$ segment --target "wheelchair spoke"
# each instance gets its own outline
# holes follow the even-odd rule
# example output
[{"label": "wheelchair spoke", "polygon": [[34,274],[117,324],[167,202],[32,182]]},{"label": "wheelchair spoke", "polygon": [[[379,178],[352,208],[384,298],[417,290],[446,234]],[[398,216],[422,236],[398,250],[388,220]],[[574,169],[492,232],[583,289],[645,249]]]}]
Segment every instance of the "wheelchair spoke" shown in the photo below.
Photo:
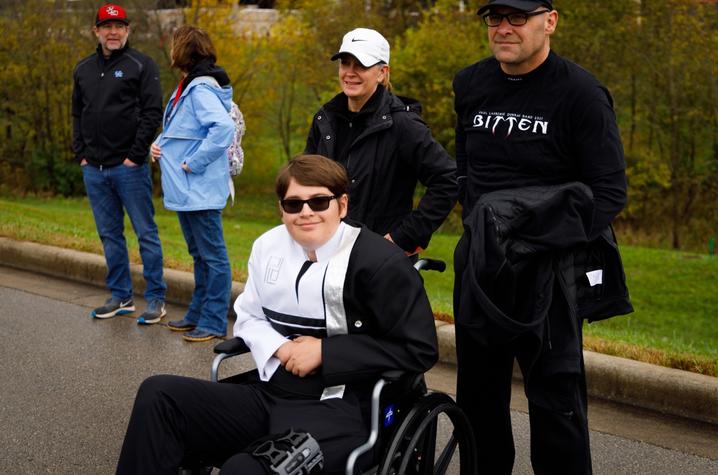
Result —
[{"label": "wheelchair spoke", "polygon": [[421,450],[417,456],[419,459],[419,469],[418,473],[421,475],[432,475],[436,448],[436,441],[438,429],[438,419],[435,419],[433,423],[429,424],[423,436],[423,441],[420,446]]},{"label": "wheelchair spoke", "polygon": [[[475,475],[477,469],[473,435],[468,421],[463,413],[448,395],[440,393],[432,393],[420,399],[406,415],[400,426],[394,433],[383,461],[378,470],[379,475],[391,475],[395,474],[410,475],[445,475],[458,448],[459,452],[459,466],[461,475]],[[437,455],[437,438],[439,419],[442,415],[448,418],[448,422],[453,426],[452,435]]]},{"label": "wheelchair spoke", "polygon": [[455,452],[458,445],[458,441],[456,439],[452,433],[452,435],[447,444],[442,451],[438,459],[434,468],[434,475],[441,475],[445,474],[447,470]]},{"label": "wheelchair spoke", "polygon": [[433,393],[423,397],[408,411],[399,427],[395,431],[380,467],[379,472],[380,475],[391,475],[396,472],[395,461],[412,456],[405,445],[411,434],[416,431],[416,426],[426,417],[426,413],[436,406],[447,400],[452,401],[447,395],[438,393]]},{"label": "wheelchair spoke", "polygon": [[[432,428],[437,422],[437,418],[440,413],[447,413],[455,408],[452,400],[451,403],[444,402],[431,409],[425,416],[423,420],[419,424],[407,447],[405,454],[412,454],[417,446],[420,439],[426,435],[425,433],[426,429],[432,430]],[[403,457],[399,470],[399,473],[405,473],[411,457]],[[431,459],[433,462],[433,453]]]}]

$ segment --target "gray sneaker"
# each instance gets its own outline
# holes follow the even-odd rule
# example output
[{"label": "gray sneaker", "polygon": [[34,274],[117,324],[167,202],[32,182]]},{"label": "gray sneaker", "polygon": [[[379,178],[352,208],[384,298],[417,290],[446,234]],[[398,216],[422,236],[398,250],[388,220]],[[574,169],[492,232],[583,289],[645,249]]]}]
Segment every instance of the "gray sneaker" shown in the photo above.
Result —
[{"label": "gray sneaker", "polygon": [[161,321],[161,320],[166,314],[165,306],[164,301],[157,299],[153,299],[148,303],[146,311],[137,319],[137,323],[141,325],[149,325],[157,323]]},{"label": "gray sneaker", "polygon": [[93,318],[104,319],[110,318],[119,315],[129,314],[135,311],[133,300],[130,298],[122,300],[112,297],[106,301],[104,305],[94,309],[90,314]]}]

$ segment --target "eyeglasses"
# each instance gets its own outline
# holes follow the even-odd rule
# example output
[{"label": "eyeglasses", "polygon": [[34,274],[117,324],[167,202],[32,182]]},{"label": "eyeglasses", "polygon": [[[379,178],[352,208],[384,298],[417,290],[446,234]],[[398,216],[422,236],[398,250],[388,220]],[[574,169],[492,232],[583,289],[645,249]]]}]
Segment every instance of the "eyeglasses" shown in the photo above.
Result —
[{"label": "eyeglasses", "polygon": [[528,21],[529,17],[531,17],[550,12],[550,10],[541,10],[543,11],[531,12],[515,12],[507,14],[488,13],[483,16],[483,19],[486,25],[490,27],[499,27],[505,17],[511,26],[524,26]]},{"label": "eyeglasses", "polygon": [[305,204],[308,204],[312,211],[318,212],[327,210],[332,200],[338,198],[337,196],[317,196],[306,200],[296,199],[286,199],[280,200],[281,207],[286,213],[293,214],[301,212]]}]

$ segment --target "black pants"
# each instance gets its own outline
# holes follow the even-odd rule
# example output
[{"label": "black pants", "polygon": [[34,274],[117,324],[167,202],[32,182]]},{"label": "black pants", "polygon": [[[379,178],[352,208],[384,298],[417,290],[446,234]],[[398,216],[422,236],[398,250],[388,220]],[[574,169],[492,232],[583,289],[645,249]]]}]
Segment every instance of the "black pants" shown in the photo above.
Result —
[{"label": "black pants", "polygon": [[[480,473],[492,475],[511,475],[515,453],[510,414],[510,406],[513,366],[515,357],[521,364],[529,405],[531,461],[534,472],[539,475],[582,474],[592,473],[587,413],[587,400],[585,374],[582,351],[581,323],[569,312],[566,300],[557,283],[553,292],[554,297],[548,312],[546,331],[542,346],[537,346],[535,336],[527,335],[506,343],[487,343],[487,338],[472,338],[472,318],[482,316],[460,315],[455,326],[458,367],[457,380],[457,401],[468,417],[476,437]],[[461,293],[461,276],[465,269],[466,258],[460,241],[455,257],[455,311],[456,315]]]},{"label": "black pants", "polygon": [[[482,348],[456,326],[458,368],[457,385],[457,401],[469,418],[476,437],[480,473],[495,475],[512,474],[515,453],[510,414],[511,384],[514,353],[510,348]],[[529,375],[533,394],[529,399],[530,438],[531,442],[531,463],[536,474],[591,474],[590,450],[587,417],[587,405],[584,374],[559,373],[545,376],[538,370]]]},{"label": "black pants", "polygon": [[318,441],[324,455],[326,473],[342,473],[349,453],[366,439],[366,430],[357,401],[350,396],[340,399],[317,400],[280,398],[268,391],[265,383],[239,384],[221,384],[178,376],[161,375],[147,378],[139,388],[124,441],[117,469],[118,474],[176,474],[179,466],[187,466],[201,462],[222,467],[223,473],[263,474],[263,470],[252,457],[241,452],[254,441],[270,434],[281,433],[291,427],[308,432]]}]

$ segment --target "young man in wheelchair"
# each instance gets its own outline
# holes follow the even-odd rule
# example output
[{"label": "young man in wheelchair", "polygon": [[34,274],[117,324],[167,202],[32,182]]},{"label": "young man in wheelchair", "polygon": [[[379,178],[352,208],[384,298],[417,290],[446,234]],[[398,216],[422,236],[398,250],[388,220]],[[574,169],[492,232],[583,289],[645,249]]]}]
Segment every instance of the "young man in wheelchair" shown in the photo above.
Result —
[{"label": "young man in wheelchair", "polygon": [[342,220],[347,214],[347,174],[340,164],[318,155],[306,155],[293,158],[279,173],[276,184],[283,224],[267,232],[255,241],[249,259],[247,283],[234,307],[237,314],[234,335],[244,339],[258,368],[258,380],[244,384],[219,384],[180,376],[160,375],[145,379],[138,392],[117,467],[117,473],[176,474],[179,466],[199,460],[221,466],[223,473],[262,474],[271,473],[269,460],[258,451],[258,441],[279,437],[290,429],[311,434],[323,452],[323,473],[342,473],[349,453],[366,439],[367,423],[363,415],[370,399],[372,386],[382,372],[394,369],[422,373],[432,367],[438,356],[436,335],[432,312],[420,277],[400,248],[369,230]]}]

